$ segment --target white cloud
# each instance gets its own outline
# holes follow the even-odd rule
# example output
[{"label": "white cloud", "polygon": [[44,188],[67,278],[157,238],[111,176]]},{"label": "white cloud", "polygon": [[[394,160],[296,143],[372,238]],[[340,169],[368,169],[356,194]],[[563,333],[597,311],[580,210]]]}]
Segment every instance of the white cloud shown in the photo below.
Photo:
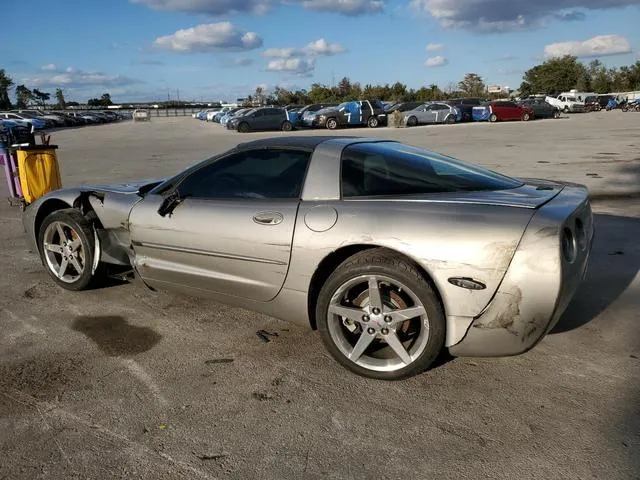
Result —
[{"label": "white cloud", "polygon": [[445,57],[441,56],[435,56],[433,57],[429,57],[425,62],[425,66],[430,68],[439,67],[446,65],[448,61]]},{"label": "white cloud", "polygon": [[331,12],[351,16],[379,13],[384,10],[384,0],[131,0],[132,2],[146,5],[157,10],[177,11],[195,14],[218,15],[226,15],[234,13],[245,13],[264,14],[275,6],[293,4],[298,4],[306,9],[318,11]]},{"label": "white cloud", "polygon": [[202,53],[220,50],[249,50],[261,47],[263,42],[262,38],[256,32],[245,32],[229,22],[218,22],[220,23],[203,24],[195,27],[179,30],[173,34],[156,38],[153,43],[154,47],[178,53]]},{"label": "white cloud", "polygon": [[304,53],[301,49],[291,48],[271,48],[263,51],[263,56],[273,58],[290,58],[304,55]]},{"label": "white cloud", "polygon": [[57,70],[57,66],[55,64],[51,63],[49,64],[43,65],[41,68],[42,71],[55,71]]},{"label": "white cloud", "polygon": [[430,52],[432,51],[436,51],[440,50],[445,46],[441,43],[430,43],[426,45],[426,50]]},{"label": "white cloud", "polygon": [[384,0],[306,0],[302,2],[304,7],[310,10],[339,13],[348,16],[356,16],[366,14],[370,14],[381,13],[384,9]]},{"label": "white cloud", "polygon": [[535,1],[527,0],[411,0],[411,5],[416,11],[423,12],[438,20],[441,26],[445,28],[464,28],[487,32],[498,31],[505,31],[536,27],[552,19],[560,21],[584,21],[585,15],[581,10],[600,10],[638,5],[638,0],[539,0]]},{"label": "white cloud", "polygon": [[578,57],[595,57],[611,55],[622,54],[631,52],[631,48],[627,39],[618,35],[600,35],[584,41],[573,41],[563,42],[546,45],[544,49],[544,53],[547,58],[556,57],[560,57],[566,55],[572,55]]},{"label": "white cloud", "polygon": [[282,59],[273,60],[268,63],[266,70],[274,72],[291,73],[299,75],[309,75],[315,68],[315,59],[311,58],[307,59],[303,58],[292,58],[286,59],[282,58]]},{"label": "white cloud", "polygon": [[223,65],[229,67],[243,67],[251,65],[254,63],[254,60],[250,58],[235,58],[233,59],[228,59],[224,61],[223,60]]},{"label": "white cloud", "polygon": [[309,55],[329,56],[339,54],[345,51],[344,47],[336,43],[332,44],[328,43],[323,37],[319,39],[310,43],[305,47],[304,51]]},{"label": "white cloud", "polygon": [[339,54],[347,51],[344,47],[336,43],[332,44],[328,42],[323,38],[318,39],[318,40],[311,42],[304,48],[295,48],[291,47],[287,48],[271,48],[264,51],[263,56],[271,58],[286,58],[303,57],[307,56],[311,57],[316,56],[330,56]]},{"label": "white cloud", "polygon": [[132,85],[138,83],[144,83],[139,80],[120,75],[111,75],[96,71],[85,71],[71,67],[61,70],[51,64],[41,68],[48,73],[38,74],[30,78],[23,79],[23,83],[38,88],[76,88],[88,86],[111,87]]}]

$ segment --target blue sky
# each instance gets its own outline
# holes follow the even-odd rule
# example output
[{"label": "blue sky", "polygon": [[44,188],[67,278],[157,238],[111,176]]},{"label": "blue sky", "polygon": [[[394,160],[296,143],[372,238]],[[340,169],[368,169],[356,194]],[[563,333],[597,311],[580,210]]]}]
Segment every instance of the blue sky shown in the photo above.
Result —
[{"label": "blue sky", "polygon": [[[308,89],[313,82],[328,84],[345,76],[363,84],[403,82],[414,88],[435,83],[443,87],[460,80],[467,71],[480,74],[486,82],[518,87],[525,70],[551,56],[574,52],[586,62],[596,57],[612,67],[640,60],[640,0],[421,0],[20,0],[10,0],[2,6],[3,41],[0,45],[0,68],[5,68],[17,82],[51,91],[60,86],[69,100],[83,101],[109,91],[115,101],[153,101],[176,97],[178,88],[182,100],[231,100],[251,93],[257,85]],[[43,20],[25,28],[20,20],[27,12],[42,12]]]}]

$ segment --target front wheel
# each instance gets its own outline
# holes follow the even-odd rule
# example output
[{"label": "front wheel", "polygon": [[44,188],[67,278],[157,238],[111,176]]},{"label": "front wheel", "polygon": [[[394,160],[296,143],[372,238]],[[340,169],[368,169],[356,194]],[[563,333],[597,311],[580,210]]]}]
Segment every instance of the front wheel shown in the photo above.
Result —
[{"label": "front wheel", "polygon": [[568,114],[570,110],[568,106],[565,106],[563,110],[564,113],[567,114]]},{"label": "front wheel", "polygon": [[555,119],[559,119],[561,115],[559,110],[555,110],[553,113],[553,118]]},{"label": "front wheel", "polygon": [[338,125],[338,123],[336,119],[334,118],[328,118],[326,122],[326,128],[330,130],[334,130],[337,129]]},{"label": "front wheel", "polygon": [[493,123],[497,122],[498,118],[496,114],[491,114],[489,118],[489,121]]},{"label": "front wheel", "polygon": [[95,240],[93,230],[88,220],[77,209],[65,209],[54,212],[45,218],[38,233],[38,245],[43,262],[49,274],[57,284],[68,290],[78,291],[86,289],[94,279]]},{"label": "front wheel", "polygon": [[417,126],[418,122],[417,118],[414,116],[412,116],[408,118],[407,122],[407,126],[412,127]]},{"label": "front wheel", "polygon": [[530,114],[527,112],[526,112],[522,114],[521,120],[524,121],[529,121],[531,118]]},{"label": "front wheel", "polygon": [[284,121],[282,125],[281,126],[281,130],[284,132],[289,132],[293,130],[293,124],[289,121]]},{"label": "front wheel", "polygon": [[237,128],[238,132],[243,133],[248,133],[250,130],[249,124],[245,122],[243,122],[239,124]]},{"label": "front wheel", "polygon": [[346,260],[333,272],[321,289],[316,306],[316,316],[319,333],[329,353],[342,365],[356,374],[381,380],[398,380],[418,374],[429,367],[443,348],[445,337],[445,319],[439,300],[426,280],[413,264],[400,256],[382,249],[374,249],[359,253]]},{"label": "front wheel", "polygon": [[370,116],[367,122],[368,127],[371,128],[377,128],[379,125],[379,119],[376,117],[374,116]]}]

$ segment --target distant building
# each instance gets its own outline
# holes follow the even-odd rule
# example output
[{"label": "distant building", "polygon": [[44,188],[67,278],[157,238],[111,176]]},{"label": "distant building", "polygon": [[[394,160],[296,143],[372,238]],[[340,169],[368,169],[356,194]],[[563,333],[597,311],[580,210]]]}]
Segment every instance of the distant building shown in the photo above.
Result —
[{"label": "distant building", "polygon": [[508,86],[498,85],[499,84],[494,84],[492,85],[488,85],[487,88],[487,92],[491,94],[503,94],[507,95],[511,92]]}]

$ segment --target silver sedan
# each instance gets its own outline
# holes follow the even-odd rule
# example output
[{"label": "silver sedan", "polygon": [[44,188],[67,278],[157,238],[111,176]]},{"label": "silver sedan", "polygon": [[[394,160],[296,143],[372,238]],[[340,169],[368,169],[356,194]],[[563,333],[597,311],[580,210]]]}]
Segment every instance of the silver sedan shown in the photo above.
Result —
[{"label": "silver sedan", "polygon": [[366,138],[298,136],[256,140],[206,160],[168,179],[111,186],[81,186],[51,192],[24,209],[23,220],[28,239],[54,282],[67,290],[81,291],[110,273],[137,275],[152,289],[185,292],[282,318],[319,331],[326,348],[336,360],[355,373],[379,379],[402,379],[427,369],[444,348],[458,356],[494,356],[520,354],[537,344],[551,329],[569,303],[585,273],[594,232],[587,190],[580,186],[540,180],[510,178],[442,155],[393,141]]},{"label": "silver sedan", "polygon": [[422,105],[410,111],[404,112],[404,124],[409,127],[424,124],[449,123],[455,123],[460,115],[458,109],[452,106],[442,103],[427,103],[429,104]]}]

